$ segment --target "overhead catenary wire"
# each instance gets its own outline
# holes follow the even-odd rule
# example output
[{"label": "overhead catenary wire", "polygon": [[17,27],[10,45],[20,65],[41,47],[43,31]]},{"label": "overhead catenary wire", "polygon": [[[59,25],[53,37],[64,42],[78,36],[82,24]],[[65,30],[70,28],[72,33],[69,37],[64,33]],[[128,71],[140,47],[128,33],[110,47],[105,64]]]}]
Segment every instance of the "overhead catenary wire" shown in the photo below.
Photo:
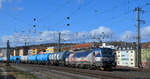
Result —
[{"label": "overhead catenary wire", "polygon": [[[15,23],[15,25],[12,26],[14,27],[14,32],[22,35],[23,37],[25,32],[26,33],[25,29],[26,30],[26,26],[28,26],[29,24],[26,25],[25,23],[25,21],[20,18],[17,17],[15,16],[10,15],[10,14],[4,11],[3,12],[6,15],[12,19],[13,19],[12,22],[14,22]],[[14,41],[14,40],[12,40],[14,44],[13,44],[13,46],[17,46],[18,43],[15,42],[20,42],[19,40],[21,39],[20,37],[17,37],[15,39],[19,41]],[[22,25],[22,24],[18,25],[18,23],[24,23],[25,25]],[[25,38],[22,38],[23,40],[26,40]],[[17,30],[20,29],[21,31]],[[19,28],[17,26],[20,26]],[[15,37],[14,35],[13,36]],[[16,22],[17,22],[17,23]],[[17,24],[17,25],[16,24]]]},{"label": "overhead catenary wire", "polygon": [[[81,7],[80,5],[77,9],[72,12],[71,12],[69,16],[71,17],[72,16],[78,11],[82,8]],[[56,22],[57,23],[53,25],[57,26],[59,23],[59,25],[65,21],[65,18],[64,18],[60,21]],[[91,0],[87,2],[87,4],[91,3]],[[115,6],[114,8],[116,8]],[[92,2],[93,2],[93,1],[92,0]],[[87,6],[87,5],[86,4],[86,6]]]},{"label": "overhead catenary wire", "polygon": [[[74,13],[76,13],[80,10],[81,10],[84,5],[86,5],[86,6],[92,3],[92,1],[90,0],[86,3],[81,5],[80,5],[71,12],[68,16],[71,17],[74,15],[76,14]],[[55,23],[54,25],[57,26],[59,23],[59,25],[63,23],[65,23],[63,22],[67,19],[66,18],[62,18],[62,19]]]},{"label": "overhead catenary wire", "polygon": [[[118,15],[114,17],[109,18],[109,21],[108,19],[104,20],[102,21],[104,21],[103,24],[108,23],[106,24],[112,25],[107,22],[110,21],[111,21],[112,24],[112,21],[119,19],[120,21],[120,19],[124,20],[124,18],[121,18],[126,15],[127,15],[132,12],[134,11],[130,10],[128,13],[128,11],[123,13],[124,14]],[[133,20],[133,19],[132,18],[132,20]],[[121,20],[121,22],[122,22],[122,21]],[[92,24],[92,26],[93,26],[93,25]]]},{"label": "overhead catenary wire", "polygon": [[[59,6],[52,12],[51,13],[51,14],[55,14],[64,9],[64,7],[65,7],[71,3],[72,1],[73,0],[69,0],[65,1],[65,3]],[[45,18],[49,18],[47,17],[51,15],[49,15],[50,11],[47,15],[40,17],[39,18],[40,22],[43,21],[48,20]],[[45,26],[45,30],[46,29],[50,31],[50,27],[52,27],[52,25],[45,25],[44,23],[44,25],[40,27],[44,28]],[[53,26],[58,27],[54,25],[53,25]],[[57,21],[56,23],[58,23]],[[54,18],[54,15],[53,16]]]},{"label": "overhead catenary wire", "polygon": [[[8,12],[6,12],[3,10],[3,12],[0,13],[3,13],[4,15],[6,15],[12,19],[12,22],[14,22],[15,23],[15,25],[13,25],[15,28],[14,30],[16,30],[18,27],[17,26],[19,26],[19,28],[24,28],[27,27],[28,25],[32,25],[28,23],[26,24],[26,21],[16,16],[14,16],[10,14]],[[24,25],[18,23],[24,23]],[[17,25],[16,24],[17,24]],[[19,25],[18,24],[19,24]]]},{"label": "overhead catenary wire", "polygon": [[[18,23],[25,23],[25,21],[15,16],[12,16],[6,12],[4,14],[8,16],[13,19],[13,21],[17,22]],[[64,8],[62,7],[71,1],[72,0],[67,0],[64,5],[63,5],[58,8],[57,7],[57,12],[59,8]],[[32,24],[26,24],[21,27],[19,28],[21,29],[26,27],[27,26],[32,26]],[[15,24],[15,29],[14,30],[18,32],[20,31],[17,31],[17,27],[16,29],[17,24],[16,26]],[[22,24],[19,25],[20,27],[21,25]],[[38,25],[37,24],[37,26],[38,26]],[[31,29],[31,28],[30,27],[30,29]]]},{"label": "overhead catenary wire", "polygon": [[[111,17],[110,21],[111,20],[113,20],[117,18],[115,17]],[[107,10],[102,13],[104,13],[110,11],[108,10]],[[120,6],[114,6],[116,7],[112,7],[115,8]],[[126,14],[128,13],[124,13],[123,15]],[[122,15],[121,14],[121,16],[122,16]],[[117,17],[118,19],[118,16]],[[119,15],[119,17],[120,17],[120,16]]]},{"label": "overhead catenary wire", "polygon": [[[57,11],[57,14],[59,10],[60,11],[62,9],[71,2],[71,0],[67,0],[66,2],[65,0],[65,3],[59,6],[52,12],[49,12],[52,14],[56,14]],[[39,18],[41,22],[42,21],[46,20],[48,20],[44,18],[48,18],[46,17],[50,16],[49,13],[48,14]]]},{"label": "overhead catenary wire", "polygon": [[[123,16],[127,14],[122,15],[121,13],[122,16],[118,15],[120,16],[111,17],[110,20],[106,19],[108,20],[103,20],[105,21],[109,22],[107,21],[114,21],[121,18]],[[77,10],[77,11],[76,11],[76,10],[71,13],[71,16],[76,16],[73,14],[78,13],[76,12],[78,11],[82,8],[79,9],[78,7]],[[103,11],[105,12],[101,14],[103,14],[109,12],[109,10],[105,11],[107,12]],[[61,24],[62,21],[58,23],[55,25]],[[63,21],[64,23],[64,18]],[[105,23],[107,22],[105,22],[103,22]],[[114,6],[114,8],[115,8],[115,7]],[[112,11],[112,10],[111,9],[111,11]],[[123,20],[123,19],[122,18],[122,20]]]},{"label": "overhead catenary wire", "polygon": [[[128,12],[123,12],[122,14],[108,18],[104,20],[103,21],[102,23],[104,24],[109,22],[110,21],[116,20],[122,17],[123,16],[127,15],[131,12],[133,12],[133,10],[130,10],[130,12],[126,11]],[[91,24],[93,25],[89,25],[91,26],[98,25],[96,24]]]},{"label": "overhead catenary wire", "polygon": [[[103,21],[105,22],[108,21],[107,22],[110,21],[115,20],[122,17],[122,16],[127,15],[132,12],[134,11],[131,9],[130,10],[128,6],[128,11],[127,11],[120,15],[118,15],[114,17],[114,16],[110,18],[108,18],[109,20],[106,19],[106,20]],[[129,1],[128,3],[130,3]],[[111,11],[110,9],[109,11]]]}]

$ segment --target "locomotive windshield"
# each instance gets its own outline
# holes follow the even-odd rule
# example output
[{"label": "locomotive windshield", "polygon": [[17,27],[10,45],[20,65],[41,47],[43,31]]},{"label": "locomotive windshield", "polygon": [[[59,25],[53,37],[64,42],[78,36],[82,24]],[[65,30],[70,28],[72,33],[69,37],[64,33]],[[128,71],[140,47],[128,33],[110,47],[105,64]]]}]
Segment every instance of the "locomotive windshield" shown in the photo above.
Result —
[{"label": "locomotive windshield", "polygon": [[101,49],[102,56],[105,57],[112,57],[113,56],[113,52],[112,49],[106,48],[102,48],[104,49]]}]

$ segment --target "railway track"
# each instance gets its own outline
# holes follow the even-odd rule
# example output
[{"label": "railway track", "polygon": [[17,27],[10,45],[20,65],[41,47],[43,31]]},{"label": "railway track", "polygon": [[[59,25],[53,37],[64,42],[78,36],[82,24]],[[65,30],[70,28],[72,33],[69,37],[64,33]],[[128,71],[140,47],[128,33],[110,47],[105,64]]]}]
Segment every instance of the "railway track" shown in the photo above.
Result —
[{"label": "railway track", "polygon": [[[130,79],[132,78],[127,78],[119,76],[120,75],[115,75],[111,73],[97,70],[91,70],[85,69],[71,68],[64,67],[52,66],[44,66],[44,68],[48,69],[52,69],[56,70],[61,71],[72,73],[84,75],[90,76],[98,78],[105,78],[118,79]],[[33,67],[43,67],[43,65],[33,65]]]},{"label": "railway track", "polygon": [[[76,74],[84,75],[93,77],[97,78],[108,79],[150,79],[149,75],[137,75],[142,73],[144,72],[130,71],[123,72],[119,71],[105,71],[93,70],[83,69],[75,68],[61,67],[55,66],[43,65],[27,64],[18,64],[16,65],[15,63],[15,66],[25,67],[26,66],[27,68],[31,67],[30,68],[37,71],[38,72],[43,71],[47,72],[51,70],[59,71],[62,72],[66,72]],[[130,74],[131,72],[132,74]],[[134,74],[135,72],[136,74]],[[133,73],[134,75],[132,75]],[[129,74],[126,74],[127,73]]]}]

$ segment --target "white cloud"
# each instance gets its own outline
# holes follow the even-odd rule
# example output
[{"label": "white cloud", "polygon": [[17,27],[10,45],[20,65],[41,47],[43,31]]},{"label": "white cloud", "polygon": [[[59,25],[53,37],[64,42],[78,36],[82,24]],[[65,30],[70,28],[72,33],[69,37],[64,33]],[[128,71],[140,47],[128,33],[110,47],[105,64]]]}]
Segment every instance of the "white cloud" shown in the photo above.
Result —
[{"label": "white cloud", "polygon": [[0,7],[1,9],[4,1],[4,0],[0,0]]},{"label": "white cloud", "polygon": [[[4,36],[1,38],[3,43],[6,43],[7,40],[10,40],[11,43],[16,44],[24,44],[24,40],[25,40],[31,44],[36,43],[48,43],[57,42],[58,40],[58,32],[54,31],[44,31],[36,34],[24,35],[16,33],[12,34],[14,35]],[[99,35],[101,35],[103,31],[105,34],[106,35],[110,35],[112,33],[111,29],[107,28],[103,26],[102,26],[97,29],[95,29],[89,32],[72,32],[68,30],[65,30],[61,31],[61,42],[89,42],[93,40],[92,36]]]},{"label": "white cloud", "polygon": [[143,27],[141,30],[141,35],[142,39],[146,40],[150,39],[150,26],[146,26],[148,27]]},{"label": "white cloud", "polygon": [[[129,40],[133,41],[131,40],[136,40],[136,33],[131,31],[125,31],[124,34],[123,33],[120,37],[120,40],[128,41],[126,40],[130,41]],[[146,27],[141,28],[141,40],[144,40],[149,41],[150,37],[150,26],[146,26]]]},{"label": "white cloud", "polygon": [[102,26],[101,26],[97,29],[95,29],[91,31],[91,34],[94,35],[101,35],[104,31],[104,34],[108,35],[113,33],[112,30],[106,27]]},{"label": "white cloud", "polygon": [[[16,33],[15,33],[11,35],[1,37],[0,41],[2,41],[5,45],[7,40],[10,40],[11,43],[19,45],[17,44],[24,44],[24,39],[26,39],[30,44],[45,43],[49,43],[58,42],[58,32],[54,31],[44,31],[36,34],[28,35],[24,35]],[[101,26],[96,29],[94,29],[88,32],[72,32],[68,30],[65,30],[61,31],[61,42],[87,42],[100,41],[92,37],[103,37],[101,36],[104,34],[102,34],[104,31],[105,36],[111,36],[109,35],[113,34],[112,30],[109,28],[102,26]],[[121,38],[118,40],[129,41],[135,41],[136,33],[131,31],[126,31],[119,37],[114,38]],[[143,39],[145,40],[149,40],[150,38],[150,26],[145,27],[141,28],[141,35],[143,41]],[[111,37],[107,38],[105,37],[105,41],[109,40],[110,38]],[[112,36],[115,37],[115,35]],[[101,39],[103,38],[99,38]]]},{"label": "white cloud", "polygon": [[[17,2],[22,2],[22,0],[0,0],[0,8],[4,7],[3,6],[3,3],[8,2],[8,3]],[[18,8],[13,8],[13,10],[23,10],[23,8],[21,7],[16,7]]]},{"label": "white cloud", "polygon": [[115,35],[114,34],[111,29],[103,26],[101,26],[97,29],[95,29],[90,32],[91,33],[91,37],[98,39],[97,41],[101,41],[100,40],[104,41],[108,41],[112,39],[112,37],[113,39]]},{"label": "white cloud", "polygon": [[3,6],[3,3],[6,2],[12,2],[12,0],[0,0],[0,8],[4,7]]},{"label": "white cloud", "polygon": [[26,38],[28,37],[24,37],[24,36],[17,33],[13,33],[15,34],[7,36],[2,36],[1,39],[3,43],[6,43],[8,39],[9,40],[11,41],[9,42],[18,43],[23,43],[21,42],[25,39],[22,38]]},{"label": "white cloud", "polygon": [[16,7],[11,9],[13,10],[11,11],[20,11],[24,9],[23,7]]},{"label": "white cloud", "polygon": [[125,31],[124,34],[123,33],[120,37],[120,40],[125,41],[133,41],[134,38],[135,40],[135,36],[134,32],[130,31]]},{"label": "white cloud", "polygon": [[18,2],[19,3],[23,1],[21,0],[4,0],[10,3],[16,1],[14,2]]}]

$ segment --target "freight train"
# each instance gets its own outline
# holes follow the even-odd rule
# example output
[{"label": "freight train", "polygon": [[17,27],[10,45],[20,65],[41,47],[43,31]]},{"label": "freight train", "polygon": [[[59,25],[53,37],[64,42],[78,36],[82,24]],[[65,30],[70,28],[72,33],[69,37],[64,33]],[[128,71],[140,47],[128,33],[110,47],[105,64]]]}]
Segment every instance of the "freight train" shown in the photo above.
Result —
[{"label": "freight train", "polygon": [[[81,68],[98,69],[104,70],[105,69],[110,69],[115,66],[116,66],[115,61],[115,56],[112,49],[108,48],[95,48],[89,51],[74,51],[70,52],[70,51],[63,52],[51,53],[45,54],[41,54],[26,56],[10,56],[9,61],[10,63],[14,63],[19,64],[19,63],[32,64],[46,64],[58,66],[76,67]],[[7,58],[0,58],[0,61],[4,61],[5,63],[6,59]]]}]

